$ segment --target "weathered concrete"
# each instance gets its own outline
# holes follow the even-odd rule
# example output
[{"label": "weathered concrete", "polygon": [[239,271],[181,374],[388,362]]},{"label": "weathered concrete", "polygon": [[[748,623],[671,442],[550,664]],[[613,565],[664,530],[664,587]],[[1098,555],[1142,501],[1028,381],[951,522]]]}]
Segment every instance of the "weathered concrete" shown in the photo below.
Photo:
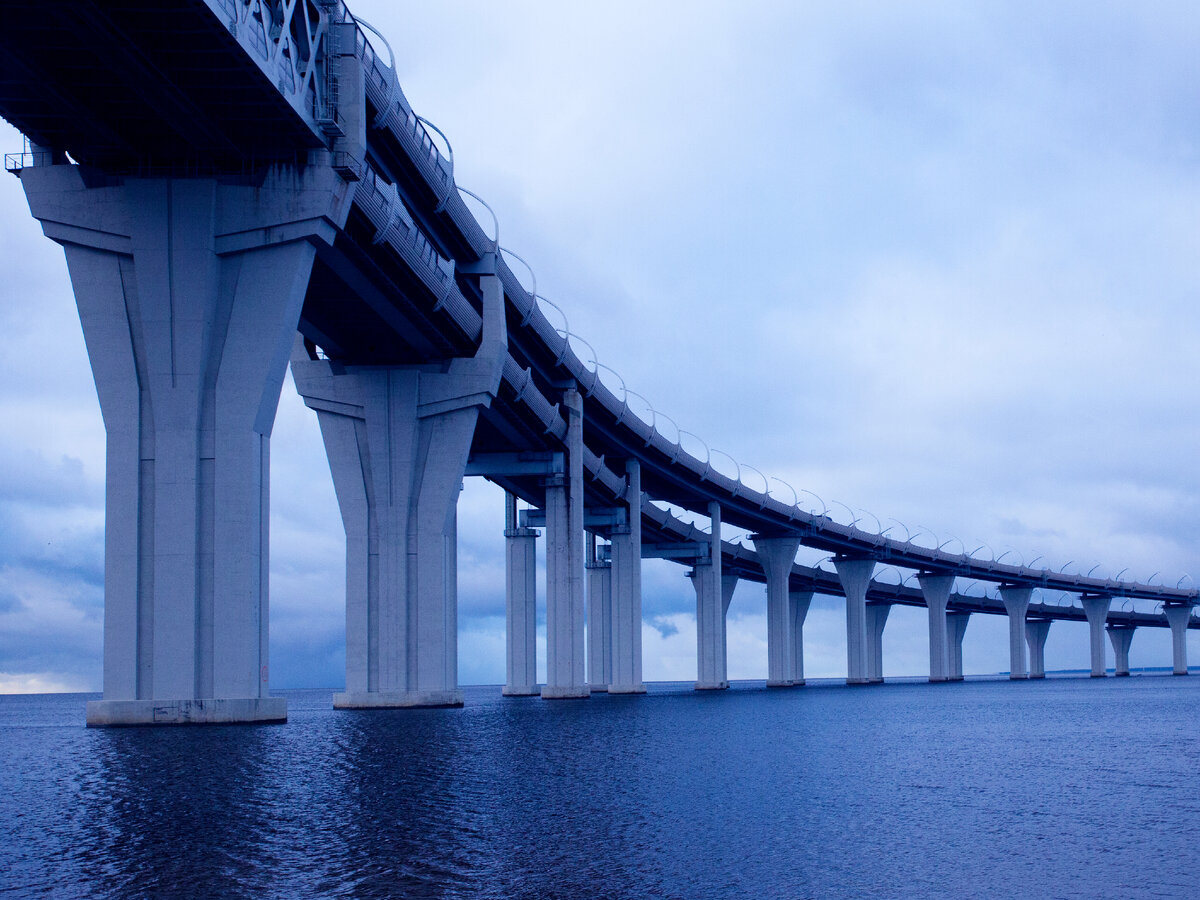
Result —
[{"label": "weathered concrete", "polygon": [[1052,622],[1047,619],[1038,619],[1025,622],[1025,633],[1029,654],[1029,667],[1028,678],[1033,679],[1045,679],[1044,648],[1049,629]]},{"label": "weathered concrete", "polygon": [[1187,605],[1166,605],[1163,611],[1168,621],[1172,635],[1173,667],[1173,675],[1188,675],[1186,635],[1187,627],[1191,614],[1191,607]]},{"label": "weathered concrete", "polygon": [[1018,586],[1001,586],[999,593],[1009,617],[1010,645],[1010,679],[1024,679],[1028,677],[1025,647],[1025,620],[1033,588]]},{"label": "weathered concrete", "polygon": [[287,721],[287,706],[285,698],[266,697],[243,699],[130,700],[110,700],[88,701],[86,712],[87,727],[158,725],[283,723]]},{"label": "weathered concrete", "polygon": [[954,582],[954,576],[929,573],[919,573],[918,579],[928,610],[929,654],[929,682],[944,682],[950,679],[950,652],[946,616],[946,609]]},{"label": "weathered concrete", "polygon": [[964,680],[962,656],[962,644],[966,629],[970,619],[971,612],[963,610],[951,610],[946,613],[946,622],[948,646],[948,681],[960,681]]},{"label": "weathered concrete", "polygon": [[497,276],[481,276],[484,305],[483,337],[475,357],[452,360],[442,373],[402,366],[345,367],[314,357],[299,340],[292,355],[292,376],[307,405],[317,413],[346,533],[346,691],[334,697],[336,708],[364,708],[462,705],[462,695],[457,683],[457,502],[480,407],[489,405],[499,387],[506,344],[501,286]]},{"label": "weathered concrete", "polygon": [[583,439],[583,399],[576,388],[564,390],[562,405],[567,414],[567,477],[554,477],[546,481],[547,541],[547,679],[540,696],[547,699],[581,699],[590,696],[585,668],[584,534]]},{"label": "weathered concrete", "polygon": [[645,693],[642,675],[641,511],[642,497],[639,462],[630,458],[626,464],[626,525],[613,528],[611,542],[613,574],[612,619],[612,681],[609,686],[609,693],[634,694]]},{"label": "weathered concrete", "polygon": [[791,656],[794,648],[792,613],[789,591],[789,579],[800,543],[799,538],[790,536],[771,537],[752,535],[754,547],[766,577],[767,615],[768,687],[784,687],[793,685]]},{"label": "weathered concrete", "polygon": [[1135,626],[1123,625],[1110,625],[1106,628],[1114,650],[1115,660],[1115,675],[1119,677],[1126,677],[1130,675],[1129,662],[1129,651],[1133,635],[1135,630]]},{"label": "weathered concrete", "polygon": [[268,611],[269,444],[278,398],[317,243],[331,242],[349,207],[346,186],[322,166],[271,171],[259,188],[224,184],[211,179],[128,179],[89,188],[74,165],[26,167],[20,174],[33,216],[65,251],[107,435],[105,559],[104,699],[88,705],[89,723],[176,723],[214,714],[228,721],[276,720],[281,700],[269,698]]},{"label": "weathered concrete", "polygon": [[794,686],[801,686],[805,685],[803,642],[803,627],[813,594],[813,591],[793,591],[789,593],[790,613],[790,640],[792,648],[790,680]]},{"label": "weathered concrete", "polygon": [[866,605],[867,651],[867,677],[869,683],[877,684],[884,682],[882,659],[883,658],[882,639],[885,625],[891,608],[891,604],[881,603],[871,603]]},{"label": "weathered concrete", "polygon": [[506,680],[502,691],[505,696],[531,696],[540,693],[536,672],[536,540],[538,533],[535,529],[519,527],[516,507],[517,497],[506,493],[506,527],[504,532],[506,548]]},{"label": "weathered concrete", "polygon": [[1112,598],[1108,596],[1082,596],[1081,601],[1089,626],[1090,650],[1090,677],[1106,677],[1106,663],[1104,629]]},{"label": "weathered concrete", "polygon": [[586,563],[587,585],[587,632],[588,666],[587,675],[589,687],[592,692],[607,692],[612,679],[612,597],[613,575],[611,562],[598,560],[593,558]]},{"label": "weathered concrete", "polygon": [[875,560],[840,558],[835,560],[835,566],[846,597],[847,643],[847,684],[865,684],[869,682],[868,668],[866,594],[876,565]]}]

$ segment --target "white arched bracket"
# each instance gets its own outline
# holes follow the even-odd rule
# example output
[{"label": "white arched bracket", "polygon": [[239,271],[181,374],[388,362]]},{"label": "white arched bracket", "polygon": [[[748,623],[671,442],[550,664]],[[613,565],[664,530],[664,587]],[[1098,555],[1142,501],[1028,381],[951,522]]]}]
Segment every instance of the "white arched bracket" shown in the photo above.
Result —
[{"label": "white arched bracket", "polygon": [[712,453],[717,453],[728,459],[734,463],[736,472],[734,489],[732,495],[733,499],[737,497],[740,489],[743,485],[741,479],[741,465],[736,459],[729,454],[716,448],[709,449],[710,459]]},{"label": "white arched bracket", "polygon": [[[711,452],[706,442],[698,435],[692,432],[681,429],[678,433],[677,448],[682,450],[682,436],[686,434],[696,439],[704,448],[706,452],[705,467],[700,476],[702,482],[706,480],[711,467]],[[676,461],[674,456],[671,463]]]},{"label": "white arched bracket", "polygon": [[377,128],[381,128],[390,113],[399,88],[398,77],[395,70],[395,55],[390,43],[382,33],[367,21],[359,17],[355,17],[356,23],[375,35],[384,43],[389,55],[388,71],[390,76],[388,97],[382,108],[378,110],[373,125]]},{"label": "white arched bracket", "polygon": [[[556,329],[556,333],[563,338],[563,346],[556,360],[556,366],[562,366],[566,358],[567,353],[572,351],[570,345],[571,338],[573,338],[581,343],[589,349],[592,357],[592,361],[594,365],[598,364],[596,357],[595,351],[590,342],[578,335],[566,329]],[[585,370],[588,364],[584,362]]]},{"label": "white arched bracket", "polygon": [[[522,327],[527,323],[532,312],[536,308],[537,294],[537,280],[535,271],[529,263],[522,257],[516,253],[504,247],[498,247],[499,252],[504,256],[510,257],[521,263],[526,269],[530,276],[532,284],[532,290],[525,290],[529,300],[529,306],[521,323]],[[520,286],[524,289],[524,285]]]},{"label": "white arched bracket", "polygon": [[499,245],[499,224],[497,215],[488,203],[480,196],[456,183],[455,188],[460,194],[464,194],[472,198],[482,205],[489,213],[493,220],[494,231],[493,236],[490,240],[492,245],[491,250],[498,253]]},{"label": "white arched bracket", "polygon": [[[453,151],[452,146],[448,138],[442,130],[435,123],[420,115],[416,115],[417,121],[421,123],[424,128],[431,129],[441,138],[445,145],[446,153],[441,157],[446,160],[448,168],[448,174],[453,178]],[[442,204],[434,211],[439,213],[442,208]]]},{"label": "white arched bracket", "polygon": [[564,310],[557,304],[545,297],[539,294],[535,294],[533,298],[534,302],[521,324],[522,328],[528,323],[539,302],[545,303],[558,312],[563,320],[563,326],[562,331],[570,331],[568,320]]}]

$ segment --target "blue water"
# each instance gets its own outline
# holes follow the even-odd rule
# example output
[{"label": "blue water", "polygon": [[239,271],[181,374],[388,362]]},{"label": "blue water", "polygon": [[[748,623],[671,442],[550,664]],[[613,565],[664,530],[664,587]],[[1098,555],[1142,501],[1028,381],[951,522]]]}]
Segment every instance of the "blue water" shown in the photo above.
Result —
[{"label": "blue water", "polygon": [[723,693],[695,693],[685,685],[654,685],[647,697],[594,697],[586,702],[503,699],[498,688],[468,688],[464,710],[333,711],[329,691],[287,692],[290,722],[284,726],[109,729],[82,728],[85,695],[0,696],[0,893],[23,897],[221,897],[769,898],[948,897],[1115,898],[1200,896],[1200,678],[1142,677],[1100,680],[1077,678],[1018,683],[1001,680],[850,688],[829,684],[779,691],[748,683]]}]

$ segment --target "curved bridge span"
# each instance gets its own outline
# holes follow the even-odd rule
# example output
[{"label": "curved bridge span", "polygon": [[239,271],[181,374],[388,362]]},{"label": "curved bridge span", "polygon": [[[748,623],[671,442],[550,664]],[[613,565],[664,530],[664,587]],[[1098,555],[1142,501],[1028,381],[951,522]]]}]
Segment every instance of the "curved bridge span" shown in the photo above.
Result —
[{"label": "curved bridge span", "polygon": [[[266,573],[269,435],[285,370],[319,419],[347,536],[347,685],[334,702],[349,707],[457,705],[456,500],[464,475],[485,476],[507,490],[507,692],[556,698],[641,690],[641,558],[668,558],[687,566],[697,595],[697,689],[726,687],[725,613],[737,579],[767,584],[768,685],[803,685],[803,621],[813,593],[845,596],[849,683],[882,682],[882,634],[891,605],[922,606],[929,614],[930,681],[961,679],[961,637],[973,612],[1008,616],[1012,678],[1044,675],[1042,648],[1053,620],[1088,621],[1093,675],[1104,675],[1106,631],[1116,652],[1118,674],[1127,674],[1129,643],[1137,626],[1171,628],[1176,673],[1187,673],[1185,633],[1200,591],[1056,572],[934,549],[834,521],[827,511],[785,501],[717,467],[711,450],[703,460],[656,426],[630,409],[630,390],[606,385],[598,362],[575,352],[585,341],[553,326],[520,259],[499,245],[496,222],[479,222],[457,185],[444,138],[411,108],[397,81],[387,42],[337,0],[171,0],[152,13],[133,3],[5,3],[7,26],[0,38],[0,113],[30,138],[30,148],[7,158],[47,236],[66,252],[108,435],[104,699],[89,706],[89,724],[274,720],[287,715],[282,700],[268,696]],[[547,682],[539,686],[535,670],[535,542],[546,531]],[[1079,607],[1030,602],[1038,588],[1079,596]],[[830,555],[834,571],[795,563],[801,545]],[[997,599],[955,591],[958,578],[997,585]],[[1156,614],[1113,609],[1125,598],[1161,605]],[[722,538],[722,526],[750,532],[752,548]],[[885,566],[910,574],[897,585],[873,577]],[[708,520],[703,530],[670,508]]]}]

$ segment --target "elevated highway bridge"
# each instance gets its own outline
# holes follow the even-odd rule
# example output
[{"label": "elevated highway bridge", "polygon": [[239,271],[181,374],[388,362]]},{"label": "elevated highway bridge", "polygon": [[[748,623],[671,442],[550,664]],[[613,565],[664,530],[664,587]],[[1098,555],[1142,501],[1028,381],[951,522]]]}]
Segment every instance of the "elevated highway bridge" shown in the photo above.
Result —
[{"label": "elevated highway bridge", "polygon": [[[28,136],[29,148],[7,158],[47,236],[64,246],[108,434],[104,699],[89,705],[89,724],[277,720],[287,716],[283,700],[269,697],[266,582],[269,436],[286,368],[319,420],[347,535],[347,683],[339,707],[461,705],[457,682],[456,499],[465,475],[485,476],[507,490],[507,693],[582,698],[594,690],[641,692],[641,558],[662,556],[687,566],[697,594],[697,689],[726,687],[725,612],[737,579],[767,584],[769,685],[803,685],[803,621],[813,593],[845,596],[849,684],[882,681],[882,633],[891,605],[923,606],[929,613],[931,682],[961,679],[961,639],[970,614],[1007,615],[1012,678],[1044,675],[1042,649],[1050,622],[1081,619],[1090,625],[1092,675],[1104,675],[1106,630],[1123,675],[1135,627],[1170,627],[1176,672],[1186,674],[1186,640],[1198,591],[1089,577],[952,553],[834,521],[827,512],[784,501],[695,455],[629,408],[629,390],[616,394],[543,313],[543,299],[514,274],[493,223],[479,223],[454,180],[453,161],[399,88],[388,42],[338,0],[172,0],[152,6],[127,2],[1,0],[7,28],[0,32],[0,114]],[[546,530],[547,681],[539,686],[534,669],[535,540]],[[795,562],[801,545],[832,556],[834,571]],[[1079,607],[1031,602],[1038,588],[1078,596]],[[995,600],[954,589],[967,580],[998,586]],[[722,538],[722,525],[750,532],[753,549]],[[1161,613],[1113,609],[1123,599],[1151,602]],[[912,574],[897,584],[874,578],[881,565]],[[705,530],[672,514],[671,505],[709,521]]]}]

